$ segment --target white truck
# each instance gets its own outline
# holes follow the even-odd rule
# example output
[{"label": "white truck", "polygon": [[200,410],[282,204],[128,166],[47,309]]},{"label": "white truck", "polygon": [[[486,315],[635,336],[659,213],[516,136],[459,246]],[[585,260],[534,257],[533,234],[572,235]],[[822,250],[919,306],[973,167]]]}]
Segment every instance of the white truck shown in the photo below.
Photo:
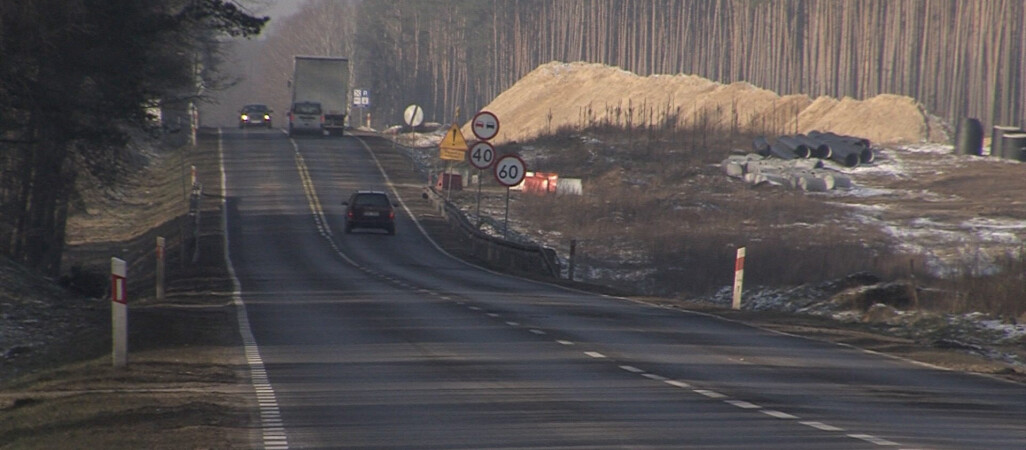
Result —
[{"label": "white truck", "polygon": [[293,76],[290,81],[291,101],[288,118],[289,122],[288,129],[290,134],[301,132],[310,132],[343,135],[348,112],[349,74],[348,59],[339,57],[307,56],[295,56]]}]

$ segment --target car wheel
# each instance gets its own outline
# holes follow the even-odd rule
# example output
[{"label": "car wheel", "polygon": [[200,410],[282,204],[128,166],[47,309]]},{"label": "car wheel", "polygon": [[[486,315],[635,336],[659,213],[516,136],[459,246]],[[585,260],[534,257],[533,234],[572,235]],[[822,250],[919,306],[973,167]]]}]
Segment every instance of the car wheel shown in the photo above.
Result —
[{"label": "car wheel", "polygon": [[388,235],[394,235],[396,234],[396,230],[395,225],[392,225],[386,228]]},{"label": "car wheel", "polygon": [[352,232],[353,227],[352,224],[346,223],[344,226],[344,233],[347,234],[351,234]]}]

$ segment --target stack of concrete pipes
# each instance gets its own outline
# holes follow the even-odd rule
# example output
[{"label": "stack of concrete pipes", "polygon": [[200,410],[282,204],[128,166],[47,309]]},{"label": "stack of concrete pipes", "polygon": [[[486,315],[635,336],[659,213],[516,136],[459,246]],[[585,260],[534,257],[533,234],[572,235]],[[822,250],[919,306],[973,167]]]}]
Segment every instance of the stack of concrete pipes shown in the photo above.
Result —
[{"label": "stack of concrete pipes", "polygon": [[994,126],[992,131],[991,150],[991,156],[1026,162],[1026,131],[1014,126]]},{"label": "stack of concrete pipes", "polygon": [[722,161],[721,166],[728,176],[742,179],[750,184],[756,185],[765,183],[781,185],[810,192],[823,192],[835,189],[847,189],[852,186],[850,178],[835,171],[824,169],[822,161],[818,159],[802,158],[793,158],[787,159],[771,156],[766,156],[756,153],[732,155]]},{"label": "stack of concrete pipes", "polygon": [[803,134],[780,136],[772,144],[764,137],[758,137],[753,142],[753,148],[756,153],[765,157],[773,157],[786,160],[797,159],[814,158],[830,160],[847,167],[855,167],[861,164],[871,163],[875,159],[875,155],[867,139],[827,132],[811,131],[807,135]]}]

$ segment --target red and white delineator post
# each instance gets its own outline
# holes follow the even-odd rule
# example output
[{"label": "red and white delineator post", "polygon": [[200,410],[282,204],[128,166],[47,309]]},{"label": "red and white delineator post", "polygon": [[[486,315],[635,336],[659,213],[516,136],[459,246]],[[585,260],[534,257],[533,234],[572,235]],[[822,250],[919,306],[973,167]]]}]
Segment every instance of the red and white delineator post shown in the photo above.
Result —
[{"label": "red and white delineator post", "polygon": [[127,365],[127,306],[126,283],[126,261],[116,258],[111,258],[111,281],[112,329],[113,345],[112,358],[114,367],[123,367]]},{"label": "red and white delineator post", "polygon": [[737,310],[741,309],[742,287],[743,282],[744,264],[746,249],[744,246],[737,249],[735,265],[735,273],[733,289],[732,309]]}]

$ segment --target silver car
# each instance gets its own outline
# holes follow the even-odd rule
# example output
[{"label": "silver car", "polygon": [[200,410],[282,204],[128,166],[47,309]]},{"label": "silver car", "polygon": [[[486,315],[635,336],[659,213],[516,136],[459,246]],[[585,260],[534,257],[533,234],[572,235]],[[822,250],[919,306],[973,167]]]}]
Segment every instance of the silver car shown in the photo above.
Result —
[{"label": "silver car", "polygon": [[324,117],[322,111],[321,104],[316,102],[296,102],[292,107],[289,113],[289,125],[288,129],[290,136],[294,133],[316,133],[321,134],[323,130]]}]

